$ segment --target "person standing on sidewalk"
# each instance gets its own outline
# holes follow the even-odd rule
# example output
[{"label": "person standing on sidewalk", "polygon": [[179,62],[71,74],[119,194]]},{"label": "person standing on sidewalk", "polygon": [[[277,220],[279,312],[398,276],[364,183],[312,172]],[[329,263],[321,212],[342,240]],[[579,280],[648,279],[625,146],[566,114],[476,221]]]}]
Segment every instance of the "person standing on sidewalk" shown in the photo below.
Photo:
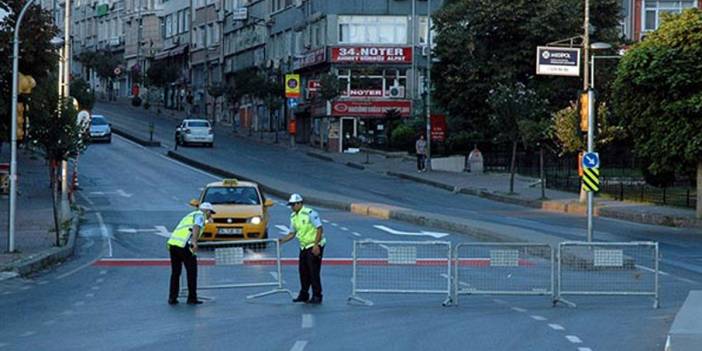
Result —
[{"label": "person standing on sidewalk", "polygon": [[427,143],[425,139],[423,134],[420,134],[419,138],[415,144],[415,150],[417,157],[417,168],[418,172],[426,171],[426,151]]},{"label": "person standing on sidewalk", "polygon": [[[290,218],[290,232],[285,236],[278,239],[281,244],[291,240],[294,236],[298,239],[300,247],[299,262],[299,269],[301,289],[298,295],[292,302],[303,302],[313,304],[322,304],[322,287],[320,274],[324,249],[326,241],[323,235],[323,229],[321,221],[317,212],[303,205],[303,199],[301,195],[297,194],[292,194],[289,199],[288,205],[291,206],[292,212]],[[311,300],[309,297],[309,289],[311,285],[313,294]]]},{"label": "person standing on sidewalk", "polygon": [[183,265],[185,265],[187,276],[188,295],[187,304],[200,304],[203,302],[197,299],[197,262],[196,255],[198,247],[197,241],[203,231],[207,219],[210,219],[215,212],[212,205],[208,202],[200,204],[199,209],[188,214],[181,220],[176,228],[172,233],[167,243],[168,251],[169,249],[172,270],[170,280],[169,298],[167,303],[174,305],[178,303],[180,277]]}]

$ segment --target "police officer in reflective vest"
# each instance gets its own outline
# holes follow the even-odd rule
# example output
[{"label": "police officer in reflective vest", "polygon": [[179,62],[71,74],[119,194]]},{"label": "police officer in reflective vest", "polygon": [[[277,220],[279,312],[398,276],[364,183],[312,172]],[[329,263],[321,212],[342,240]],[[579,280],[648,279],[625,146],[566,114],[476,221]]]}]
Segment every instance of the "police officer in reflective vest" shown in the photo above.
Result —
[{"label": "police officer in reflective vest", "polygon": [[[290,240],[295,236],[298,240],[300,245],[299,264],[299,269],[301,288],[298,296],[292,302],[303,302],[313,304],[322,304],[322,289],[320,275],[323,254],[326,241],[323,237],[323,229],[321,221],[317,212],[307,207],[303,206],[303,198],[298,194],[291,194],[288,204],[292,209],[290,225],[290,232],[285,236],[279,239],[280,243],[284,243]],[[312,297],[310,300],[309,291],[310,285],[312,288]]]},{"label": "police officer in reflective vest", "polygon": [[196,254],[198,247],[197,240],[202,234],[206,220],[210,218],[215,212],[212,205],[208,202],[200,204],[199,209],[190,213],[183,218],[171,235],[167,243],[170,254],[172,273],[171,271],[169,296],[168,303],[172,305],[179,303],[177,299],[180,287],[179,282],[183,264],[185,265],[187,276],[188,293],[187,304],[200,304],[203,302],[197,299],[197,263]]}]

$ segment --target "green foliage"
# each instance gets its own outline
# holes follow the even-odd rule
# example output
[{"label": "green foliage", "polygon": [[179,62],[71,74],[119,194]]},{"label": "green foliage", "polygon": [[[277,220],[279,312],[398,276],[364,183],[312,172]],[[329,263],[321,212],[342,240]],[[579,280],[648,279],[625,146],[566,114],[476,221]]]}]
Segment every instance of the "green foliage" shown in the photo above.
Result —
[{"label": "green foliage", "polygon": [[[585,149],[587,145],[585,143],[586,133],[580,132],[580,118],[576,104],[572,101],[569,106],[552,114],[549,124],[551,125],[545,129],[547,138],[554,141],[560,154],[576,153]],[[597,127],[595,135],[595,142],[599,147],[618,141],[625,139],[626,135],[624,128],[611,122],[613,118],[609,108],[605,103],[599,104],[596,119],[597,123]]]},{"label": "green foliage", "polygon": [[164,87],[177,80],[179,76],[179,70],[177,66],[166,64],[151,64],[147,71],[147,77],[150,84],[157,87]]},{"label": "green foliage", "polygon": [[[58,63],[58,56],[50,41],[58,34],[58,30],[52,23],[51,13],[42,9],[39,4],[35,3],[26,12],[21,25],[20,34],[20,48],[19,71],[26,75],[32,75],[38,84],[42,84],[47,78],[50,70],[55,69]],[[0,140],[9,140],[9,128],[11,112],[12,70],[12,40],[17,16],[26,2],[25,0],[0,0],[0,6],[11,14],[0,21]]]},{"label": "green foliage", "polygon": [[391,136],[391,142],[393,146],[402,150],[411,151],[413,150],[416,137],[417,134],[414,128],[406,124],[401,124],[393,129]]},{"label": "green foliage", "polygon": [[662,174],[672,170],[680,174],[691,174],[694,168],[702,159],[702,71],[702,10],[690,9],[679,15],[664,16],[664,21],[657,31],[650,33],[644,41],[633,46],[622,59],[618,69],[618,76],[614,85],[615,109],[622,119],[621,124],[627,127],[629,134],[633,138],[635,154],[641,158],[652,160],[647,170],[654,174]]},{"label": "green foliage", "polygon": [[48,160],[57,161],[62,161],[74,156],[85,149],[89,139],[89,134],[77,124],[76,117],[77,113],[70,99],[59,99],[57,89],[57,79],[53,77],[36,86],[33,92],[28,115],[31,120],[29,131],[29,137],[32,143],[40,147],[44,152]]},{"label": "green foliage", "polygon": [[459,132],[450,134],[447,140],[447,146],[450,151],[448,152],[455,154],[466,154],[479,139],[480,135],[476,132],[460,131]]},{"label": "green foliage", "polygon": [[78,55],[77,60],[82,63],[86,67],[95,71],[98,76],[104,79],[116,78],[114,72],[116,68],[122,65],[120,57],[109,52],[105,51],[86,51]]},{"label": "green foliage", "polygon": [[320,76],[320,97],[325,101],[331,101],[336,99],[340,94],[341,85],[337,76],[333,74],[329,73],[325,73]]},{"label": "green foliage", "polygon": [[491,91],[487,101],[492,111],[490,115],[490,124],[497,132],[497,140],[514,142],[521,139],[526,143],[538,141],[544,139],[544,135],[534,130],[534,128],[543,125],[542,118],[546,115],[544,109],[544,101],[540,100],[535,91],[527,88],[524,84],[518,82],[511,85],[507,85],[499,83],[495,89]]},{"label": "green foliage", "polygon": [[277,78],[282,74],[279,71],[270,73],[256,67],[252,67],[235,72],[233,79],[234,84],[222,89],[230,102],[237,103],[243,98],[247,97],[251,99],[262,99],[270,111],[278,108],[283,102],[283,97],[284,89],[282,84]]},{"label": "green foliage", "polygon": [[[487,101],[491,91],[500,83],[521,82],[528,85],[547,104],[548,112],[554,111],[566,105],[583,83],[577,79],[563,77],[541,76],[535,77],[535,52],[536,46],[582,34],[583,0],[546,0],[542,1],[524,0],[453,0],[445,3],[444,7],[434,16],[434,25],[438,33],[435,52],[439,60],[433,67],[435,93],[434,98],[452,117],[452,127],[461,130],[470,130],[482,132],[485,139],[491,139],[505,129],[494,130],[489,118],[493,111]],[[619,25],[619,0],[591,0],[591,20],[595,30],[591,37],[593,41],[604,41],[613,43],[617,41],[616,29]]]},{"label": "green foliage", "polygon": [[89,84],[84,80],[80,78],[71,81],[70,87],[70,91],[71,95],[77,100],[81,109],[92,110],[95,102],[95,94],[90,88]]}]

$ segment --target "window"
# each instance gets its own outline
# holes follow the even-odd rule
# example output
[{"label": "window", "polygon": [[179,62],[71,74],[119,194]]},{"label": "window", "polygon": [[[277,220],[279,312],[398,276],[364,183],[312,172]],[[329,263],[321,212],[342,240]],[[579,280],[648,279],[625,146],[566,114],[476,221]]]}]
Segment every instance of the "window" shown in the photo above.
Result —
[{"label": "window", "polygon": [[407,70],[403,69],[384,69],[363,68],[359,69],[340,69],[337,75],[340,82],[341,96],[360,97],[383,97],[388,96],[388,90],[392,87],[406,87],[407,83]]},{"label": "window", "polygon": [[205,43],[206,47],[208,47],[212,45],[213,43],[213,27],[211,24],[204,27],[206,28]]},{"label": "window", "polygon": [[645,0],[645,6],[643,15],[644,23],[644,31],[651,31],[656,29],[660,26],[663,13],[680,13],[683,9],[692,8],[696,6],[696,0]]},{"label": "window", "polygon": [[273,13],[274,12],[279,11],[284,9],[293,5],[294,1],[292,0],[271,0],[272,4],[271,8]]},{"label": "window", "polygon": [[339,16],[339,42],[346,44],[407,44],[407,17],[403,16]]},{"label": "window", "polygon": [[213,29],[213,36],[212,41],[211,39],[213,45],[219,43],[220,41],[220,29],[218,24],[210,25]]},{"label": "window", "polygon": [[166,38],[170,38],[173,34],[172,21],[172,15],[168,15],[165,19],[165,34]]}]

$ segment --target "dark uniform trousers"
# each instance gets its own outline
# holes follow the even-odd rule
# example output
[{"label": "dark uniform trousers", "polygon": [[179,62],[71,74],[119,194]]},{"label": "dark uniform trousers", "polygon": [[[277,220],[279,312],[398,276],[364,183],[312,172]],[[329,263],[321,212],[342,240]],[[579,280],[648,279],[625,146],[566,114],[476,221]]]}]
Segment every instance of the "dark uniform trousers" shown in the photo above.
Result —
[{"label": "dark uniform trousers", "polygon": [[188,297],[188,301],[192,301],[197,300],[197,289],[196,285],[197,281],[197,260],[195,255],[191,252],[189,248],[181,248],[176,246],[170,245],[169,249],[172,269],[170,280],[169,300],[176,300],[179,294],[180,284],[180,279],[183,263],[185,266],[187,275]]},{"label": "dark uniform trousers", "polygon": [[320,274],[324,249],[324,247],[320,245],[320,256],[315,256],[312,252],[312,248],[305,249],[300,251],[299,260],[299,271],[301,287],[300,296],[304,298],[309,296],[309,288],[312,287],[313,297],[322,297],[322,290]]}]

